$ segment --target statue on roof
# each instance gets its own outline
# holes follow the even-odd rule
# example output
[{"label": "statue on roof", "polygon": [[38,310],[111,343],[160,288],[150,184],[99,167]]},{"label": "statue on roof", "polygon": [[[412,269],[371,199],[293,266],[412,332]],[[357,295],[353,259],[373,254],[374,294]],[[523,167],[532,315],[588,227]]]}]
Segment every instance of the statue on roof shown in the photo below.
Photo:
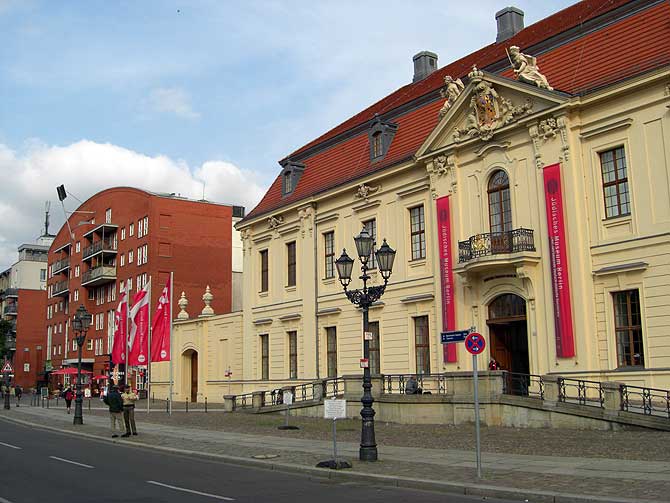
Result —
[{"label": "statue on roof", "polygon": [[546,77],[540,72],[535,57],[521,53],[519,46],[510,46],[508,54],[516,76],[519,81],[534,85],[542,89],[553,90],[553,89],[549,84]]},{"label": "statue on roof", "polygon": [[454,79],[448,74],[444,79],[445,87],[440,92],[441,96],[446,99],[444,104],[439,113],[440,118],[444,116],[454,103],[465,87],[460,78]]}]

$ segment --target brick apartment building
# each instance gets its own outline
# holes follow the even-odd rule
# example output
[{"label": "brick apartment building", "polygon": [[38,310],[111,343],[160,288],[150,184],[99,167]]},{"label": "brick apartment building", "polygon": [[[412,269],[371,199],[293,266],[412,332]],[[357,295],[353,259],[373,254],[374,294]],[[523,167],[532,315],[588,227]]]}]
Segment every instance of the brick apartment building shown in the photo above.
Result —
[{"label": "brick apartment building", "polygon": [[[114,326],[114,313],[119,301],[119,293],[129,286],[132,296],[152,278],[151,307],[152,313],[170,272],[174,273],[175,302],[183,290],[196,310],[208,284],[214,297],[212,307],[217,314],[230,312],[234,303],[233,276],[233,250],[241,250],[233,243],[240,240],[232,225],[244,215],[243,207],[191,200],[172,194],[158,194],[128,187],[116,187],[97,193],[78,207],[59,231],[49,251],[48,266],[46,321],[42,324],[46,340],[46,370],[52,370],[77,365],[77,349],[71,321],[77,306],[84,305],[93,317],[82,356],[82,368],[101,375],[108,370]],[[128,376],[143,376],[145,372],[134,370]],[[141,389],[143,385],[141,377],[137,383]]]},{"label": "brick apartment building", "polygon": [[46,232],[39,239],[37,244],[22,244],[18,249],[18,261],[0,273],[0,318],[8,322],[11,328],[2,345],[5,349],[5,354],[12,363],[14,368],[13,384],[18,384],[25,388],[33,388],[42,377],[45,350],[44,329],[42,315],[46,309],[47,252],[53,237]]}]

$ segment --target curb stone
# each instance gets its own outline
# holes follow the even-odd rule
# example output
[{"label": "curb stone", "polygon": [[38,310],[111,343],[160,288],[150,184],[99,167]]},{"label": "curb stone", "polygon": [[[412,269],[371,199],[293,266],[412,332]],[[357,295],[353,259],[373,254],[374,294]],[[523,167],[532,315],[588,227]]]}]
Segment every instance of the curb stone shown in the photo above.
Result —
[{"label": "curb stone", "polygon": [[226,463],[287,473],[304,475],[309,478],[328,479],[335,481],[349,481],[402,488],[406,488],[472,496],[490,497],[523,501],[531,501],[535,503],[667,503],[660,500],[617,498],[583,495],[545,491],[519,489],[502,486],[465,484],[387,475],[327,470],[309,466],[246,458],[222,454],[209,453],[143,443],[143,442],[107,438],[84,432],[72,431],[15,418],[0,416],[1,420],[52,431],[62,434],[77,436],[129,446],[162,451],[187,456],[217,460]]}]

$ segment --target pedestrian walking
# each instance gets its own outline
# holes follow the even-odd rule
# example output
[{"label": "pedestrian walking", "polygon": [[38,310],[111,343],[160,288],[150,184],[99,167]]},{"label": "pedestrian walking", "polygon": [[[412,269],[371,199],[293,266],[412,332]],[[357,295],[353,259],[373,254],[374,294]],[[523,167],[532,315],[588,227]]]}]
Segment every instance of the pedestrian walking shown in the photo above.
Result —
[{"label": "pedestrian walking", "polygon": [[139,396],[133,392],[131,386],[126,386],[124,391],[121,395],[123,402],[123,414],[126,431],[123,437],[128,437],[131,435],[138,435],[134,415],[135,403]]},{"label": "pedestrian walking", "polygon": [[62,395],[65,400],[67,409],[67,413],[70,414],[71,410],[71,404],[74,397],[74,394],[71,388],[71,387],[68,386]]},{"label": "pedestrian walking", "polygon": [[15,392],[16,400],[17,404],[16,405],[18,408],[20,406],[20,402],[22,395],[22,391],[23,391],[20,385],[17,384],[15,388]]},{"label": "pedestrian walking", "polygon": [[113,386],[107,395],[103,399],[104,403],[109,406],[112,438],[117,438],[118,436],[116,428],[118,422],[119,433],[121,429],[123,408],[123,400],[117,386]]}]

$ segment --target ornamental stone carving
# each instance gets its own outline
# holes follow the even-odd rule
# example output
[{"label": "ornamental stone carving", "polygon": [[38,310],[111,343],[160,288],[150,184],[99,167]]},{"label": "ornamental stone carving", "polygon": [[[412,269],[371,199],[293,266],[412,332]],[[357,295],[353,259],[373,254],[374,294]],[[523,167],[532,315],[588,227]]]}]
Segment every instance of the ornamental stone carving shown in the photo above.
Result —
[{"label": "ornamental stone carving", "polygon": [[438,197],[437,186],[438,179],[443,176],[447,176],[450,178],[450,182],[448,191],[450,194],[455,192],[457,183],[455,174],[456,160],[454,154],[442,154],[437,156],[430,162],[426,163],[426,167],[430,180],[431,193],[434,200]]},{"label": "ornamental stone carving", "polygon": [[381,187],[379,186],[374,186],[374,187],[363,184],[360,184],[354,196],[355,199],[364,199],[366,203],[369,201],[369,196],[379,191]]},{"label": "ornamental stone carving", "polygon": [[534,85],[542,89],[553,90],[546,78],[540,71],[535,57],[521,53],[519,46],[511,46],[508,53],[516,76],[519,81]]},{"label": "ornamental stone carving", "polygon": [[211,293],[210,286],[206,285],[206,290],[202,297],[203,301],[204,301],[205,305],[201,312],[200,317],[208,317],[214,315],[214,311],[212,307],[211,308],[211,303],[214,297]]},{"label": "ornamental stone carving", "polygon": [[548,118],[541,121],[537,124],[529,127],[528,131],[532,141],[534,152],[536,167],[541,170],[545,164],[542,158],[542,147],[546,142],[559,136],[561,143],[561,154],[558,156],[560,161],[569,161],[569,147],[567,133],[566,118],[562,116],[557,118]]},{"label": "ornamental stone carving", "polygon": [[449,75],[444,77],[445,87],[440,91],[441,97],[447,99],[439,112],[439,117],[442,118],[448,111],[462,92],[465,87],[460,78],[454,79]]},{"label": "ornamental stone carving", "polygon": [[240,236],[242,243],[242,247],[243,253],[246,253],[251,250],[251,229],[244,229],[240,231]]},{"label": "ornamental stone carving", "polygon": [[180,311],[177,316],[177,319],[182,320],[187,320],[189,319],[189,315],[186,309],[189,303],[185,295],[185,291],[181,291],[181,296],[178,302],[178,305],[180,309]]},{"label": "ornamental stone carving", "polygon": [[298,210],[298,216],[300,221],[301,235],[304,238],[306,231],[309,231],[309,235],[312,236],[313,224],[313,209],[311,206],[307,206]]},{"label": "ornamental stone carving", "polygon": [[284,220],[282,216],[272,216],[267,219],[269,229],[273,230],[277,235],[278,233],[278,227],[282,224]]},{"label": "ornamental stone carving", "polygon": [[508,99],[500,96],[494,87],[487,81],[478,79],[478,83],[474,88],[464,126],[455,130],[453,136],[455,142],[463,141],[470,138],[477,137],[484,141],[491,140],[496,130],[521,117],[532,113],[533,104],[528,98],[523,104],[515,105]]}]

